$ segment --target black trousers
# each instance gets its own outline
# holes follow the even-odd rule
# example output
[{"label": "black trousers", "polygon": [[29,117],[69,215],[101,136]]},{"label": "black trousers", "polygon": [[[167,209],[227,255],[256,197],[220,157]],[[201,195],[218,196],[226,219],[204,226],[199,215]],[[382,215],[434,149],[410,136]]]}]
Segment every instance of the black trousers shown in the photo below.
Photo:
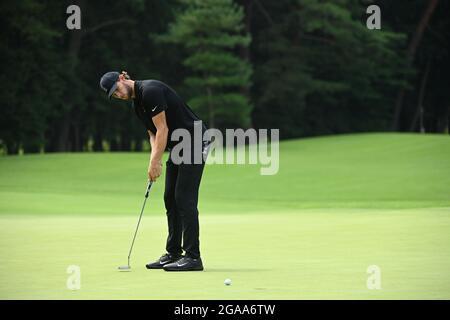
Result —
[{"label": "black trousers", "polygon": [[168,222],[168,236],[166,246],[167,253],[178,255],[184,250],[186,255],[192,258],[196,259],[200,257],[199,232],[199,221],[198,202],[199,188],[204,167],[204,163],[200,164],[174,164],[169,155],[169,159],[166,163],[166,170],[164,199]]}]

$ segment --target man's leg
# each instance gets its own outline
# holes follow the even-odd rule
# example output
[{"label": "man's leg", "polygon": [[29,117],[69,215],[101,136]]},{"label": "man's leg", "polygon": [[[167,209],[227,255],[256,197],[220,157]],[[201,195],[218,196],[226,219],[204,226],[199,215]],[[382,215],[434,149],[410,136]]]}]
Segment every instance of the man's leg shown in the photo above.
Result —
[{"label": "man's leg", "polygon": [[176,208],[175,193],[178,171],[178,166],[172,163],[170,159],[166,163],[166,176],[164,198],[168,223],[168,235],[166,247],[167,254],[163,255],[157,260],[146,264],[146,269],[162,269],[163,267],[180,259],[182,251],[181,245],[182,237],[182,223],[181,218]]},{"label": "man's leg", "polygon": [[176,205],[175,193],[179,169],[179,165],[175,165],[170,159],[166,163],[166,169],[165,186],[164,199],[166,210],[167,217],[168,221],[168,236],[166,245],[166,249],[168,253],[176,256],[181,255],[182,251],[181,245],[182,237],[182,221]]},{"label": "man's leg", "polygon": [[187,256],[194,259],[200,258],[199,239],[199,222],[198,217],[199,213],[197,208],[198,200],[199,188],[204,167],[204,164],[180,164],[178,167],[178,176],[175,191],[175,195],[177,211],[181,217],[183,229],[183,248]]}]

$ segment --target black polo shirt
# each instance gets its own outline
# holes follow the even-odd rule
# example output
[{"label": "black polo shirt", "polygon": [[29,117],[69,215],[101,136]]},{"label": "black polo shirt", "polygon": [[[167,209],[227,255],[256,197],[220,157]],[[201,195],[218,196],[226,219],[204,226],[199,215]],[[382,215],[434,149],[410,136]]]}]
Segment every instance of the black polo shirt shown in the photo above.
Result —
[{"label": "black polo shirt", "polygon": [[[168,135],[167,147],[169,150],[179,141],[171,141],[172,132],[176,129],[183,128],[187,130],[191,133],[191,137],[194,138],[194,121],[200,121],[200,119],[178,95],[175,91],[163,82],[156,80],[136,80],[134,85],[135,97],[133,100],[133,106],[137,116],[148,130],[155,134],[157,130],[151,118],[163,111],[165,111],[167,125],[169,130]],[[207,128],[203,122],[202,130],[202,134]]]}]

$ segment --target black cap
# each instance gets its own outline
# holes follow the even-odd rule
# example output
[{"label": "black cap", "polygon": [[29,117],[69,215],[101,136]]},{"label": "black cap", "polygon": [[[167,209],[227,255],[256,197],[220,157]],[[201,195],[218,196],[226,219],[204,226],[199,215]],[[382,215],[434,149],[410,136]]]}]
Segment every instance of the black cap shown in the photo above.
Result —
[{"label": "black cap", "polygon": [[111,98],[112,93],[113,94],[117,87],[117,82],[119,78],[120,73],[112,71],[113,72],[108,72],[103,75],[100,80],[100,86],[107,94],[109,99],[110,98]]}]

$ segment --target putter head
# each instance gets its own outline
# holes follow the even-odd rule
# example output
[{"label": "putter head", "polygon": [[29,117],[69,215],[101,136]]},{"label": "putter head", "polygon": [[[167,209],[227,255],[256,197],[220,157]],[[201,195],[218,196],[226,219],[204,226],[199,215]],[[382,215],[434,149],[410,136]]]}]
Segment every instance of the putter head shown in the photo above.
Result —
[{"label": "putter head", "polygon": [[129,265],[127,266],[120,266],[118,267],[119,271],[131,271],[131,267]]}]

